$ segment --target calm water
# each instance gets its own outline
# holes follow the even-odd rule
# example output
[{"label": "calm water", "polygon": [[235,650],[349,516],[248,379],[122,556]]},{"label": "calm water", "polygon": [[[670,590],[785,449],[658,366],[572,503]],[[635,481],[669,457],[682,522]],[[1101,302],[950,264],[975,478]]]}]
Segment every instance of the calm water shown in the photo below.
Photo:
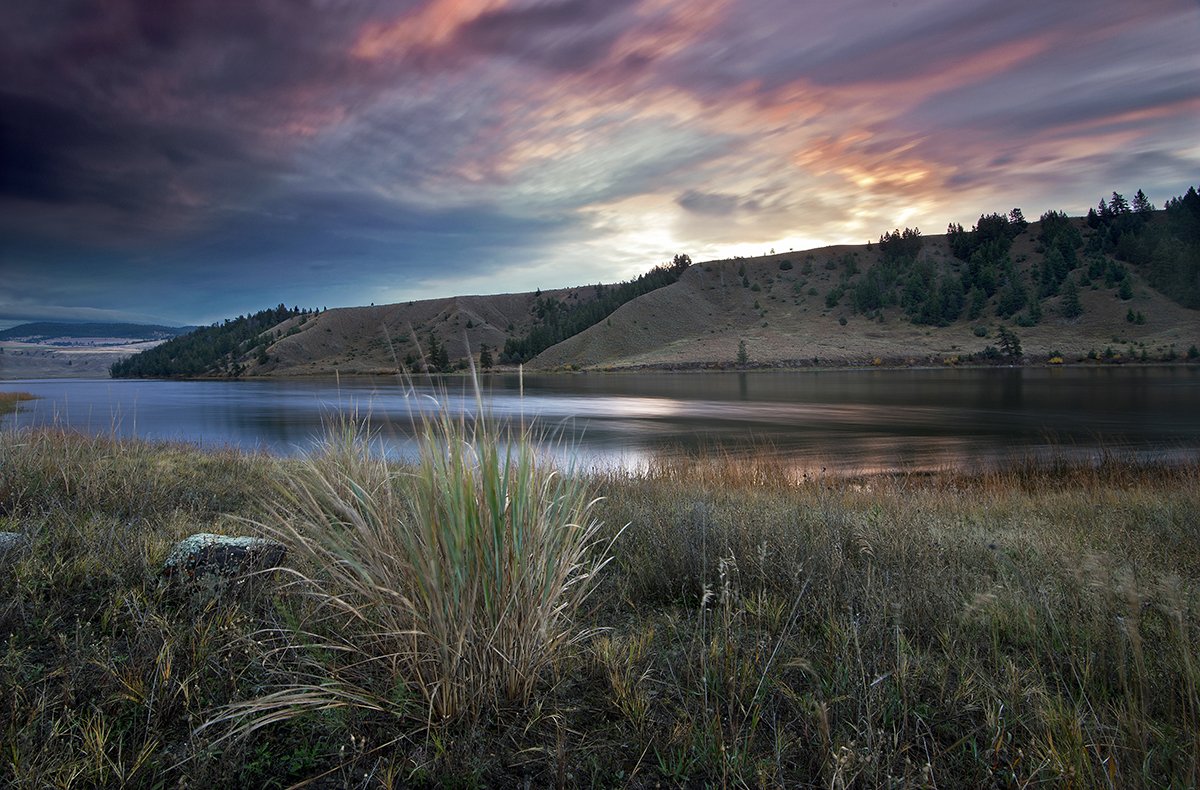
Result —
[{"label": "calm water", "polygon": [[[537,421],[585,459],[635,463],[652,453],[720,447],[732,452],[771,452],[787,456],[798,468],[849,471],[932,468],[1045,452],[1056,443],[1086,453],[1118,449],[1146,457],[1197,455],[1200,450],[1200,365],[1166,367],[1019,368],[678,374],[652,373],[524,377],[524,386],[514,374],[484,379],[492,412],[504,419]],[[0,420],[2,426],[58,423],[86,431],[262,449],[283,454],[302,452],[320,438],[331,416],[356,412],[389,453],[405,453],[415,411],[432,409],[432,385],[407,390],[388,377],[296,380],[198,381],[55,380],[3,382],[4,390],[24,390],[43,396]],[[441,400],[455,409],[474,410],[474,399],[460,378],[450,378]]]}]

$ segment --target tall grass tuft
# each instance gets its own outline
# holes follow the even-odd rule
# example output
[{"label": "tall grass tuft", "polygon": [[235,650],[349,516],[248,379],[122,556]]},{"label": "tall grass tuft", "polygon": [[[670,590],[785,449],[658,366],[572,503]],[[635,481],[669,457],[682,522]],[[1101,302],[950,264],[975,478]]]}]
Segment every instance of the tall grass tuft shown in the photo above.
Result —
[{"label": "tall grass tuft", "polygon": [[503,700],[528,701],[559,649],[571,639],[574,616],[607,560],[593,549],[598,523],[588,520],[592,505],[584,477],[556,469],[538,448],[538,437],[530,426],[502,428],[477,395],[476,416],[454,415],[443,407],[419,420],[416,462],[399,472],[371,448],[369,439],[345,423],[285,483],[267,528],[287,541],[309,567],[298,576],[318,602],[314,633],[325,634],[324,646],[348,654],[352,670],[232,708],[229,716],[243,719],[243,730],[306,709],[353,705],[391,710],[413,687],[421,694],[429,721],[452,720]]}]

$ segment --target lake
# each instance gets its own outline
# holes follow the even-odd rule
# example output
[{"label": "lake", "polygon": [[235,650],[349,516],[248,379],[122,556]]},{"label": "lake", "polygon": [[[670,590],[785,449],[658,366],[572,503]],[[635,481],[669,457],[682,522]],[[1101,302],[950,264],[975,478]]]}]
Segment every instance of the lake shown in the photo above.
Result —
[{"label": "lake", "polygon": [[[533,422],[557,438],[556,453],[570,452],[588,461],[635,465],[654,453],[721,449],[733,453],[771,453],[785,457],[799,469],[850,472],[931,469],[1048,453],[1056,446],[1087,454],[1120,450],[1144,458],[1195,458],[1200,447],[1200,365],[1003,368],[528,375],[505,374],[483,377],[485,400],[500,419]],[[43,399],[22,404],[20,412],[0,418],[0,426],[61,425],[84,431],[193,442],[206,446],[230,445],[282,454],[304,452],[320,439],[331,417],[355,413],[389,455],[406,453],[415,413],[435,408],[434,398],[456,411],[475,409],[467,379],[451,377],[409,388],[388,377],[340,378],[225,381],[77,380],[4,381],[4,390],[32,392]]]}]

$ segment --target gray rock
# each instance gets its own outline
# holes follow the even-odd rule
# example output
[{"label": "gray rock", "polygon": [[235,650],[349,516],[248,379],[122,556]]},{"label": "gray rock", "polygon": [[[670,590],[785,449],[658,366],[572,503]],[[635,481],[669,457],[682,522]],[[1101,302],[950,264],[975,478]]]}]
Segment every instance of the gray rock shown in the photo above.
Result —
[{"label": "gray rock", "polygon": [[28,546],[29,542],[29,536],[23,533],[13,532],[0,532],[0,557],[4,557],[16,552]]},{"label": "gray rock", "polygon": [[182,540],[164,563],[162,573],[169,581],[183,584],[200,582],[206,580],[220,581],[242,579],[251,574],[280,566],[287,549],[281,544],[265,539],[246,536],[232,537],[206,533],[199,533]]}]

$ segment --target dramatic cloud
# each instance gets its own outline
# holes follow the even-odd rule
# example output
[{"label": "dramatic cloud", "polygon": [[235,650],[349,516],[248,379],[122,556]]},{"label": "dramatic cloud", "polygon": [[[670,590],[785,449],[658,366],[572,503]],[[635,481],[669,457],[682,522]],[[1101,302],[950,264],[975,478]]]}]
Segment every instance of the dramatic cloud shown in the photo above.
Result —
[{"label": "dramatic cloud", "polygon": [[1110,191],[1144,189],[1158,204],[1200,180],[1196,120],[1200,115],[1200,8],[1189,0],[1017,2],[950,1],[803,3],[786,0],[389,0],[368,4],[339,0],[17,0],[0,8],[0,323],[111,310],[176,323],[205,322],[279,303],[320,306],[406,300],[453,293],[506,291],[623,279],[683,251],[696,259],[871,239],[887,229],[919,224],[927,233],[1019,204],[1031,218],[1051,208],[1080,213]]}]

